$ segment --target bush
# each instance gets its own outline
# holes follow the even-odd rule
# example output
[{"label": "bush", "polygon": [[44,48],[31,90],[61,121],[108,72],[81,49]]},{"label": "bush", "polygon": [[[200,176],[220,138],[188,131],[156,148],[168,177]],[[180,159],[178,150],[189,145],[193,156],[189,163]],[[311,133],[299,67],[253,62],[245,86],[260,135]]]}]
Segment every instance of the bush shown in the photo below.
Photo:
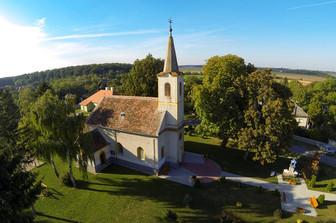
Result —
[{"label": "bush", "polygon": [[277,197],[280,197],[281,195],[279,190],[277,188],[276,190],[272,191],[273,195]]},{"label": "bush", "polygon": [[194,182],[195,182],[194,185],[195,188],[201,188],[202,186],[200,180],[196,178]]},{"label": "bush", "polygon": [[317,199],[318,202],[320,206],[321,205],[324,203],[325,200],[325,196],[326,195],[323,194],[319,195],[319,197]]},{"label": "bush", "polygon": [[329,182],[326,187],[326,189],[328,192],[332,192],[333,190],[333,186],[334,186],[333,182]]},{"label": "bush", "polygon": [[63,184],[66,186],[71,187],[73,186],[71,179],[69,174],[68,173],[64,175],[63,175],[61,179]]},{"label": "bush", "polygon": [[258,186],[260,187],[257,187],[257,191],[258,193],[262,193],[266,190],[261,186]]},{"label": "bush", "polygon": [[282,219],[283,215],[282,210],[280,209],[276,209],[273,213],[274,218],[278,219]]},{"label": "bush", "polygon": [[177,214],[173,211],[171,210],[167,210],[166,217],[167,220],[171,222],[176,222],[178,218]]},{"label": "bush", "polygon": [[226,181],[226,176],[225,178],[224,176],[220,178],[220,183],[224,184]]},{"label": "bush", "polygon": [[191,195],[187,194],[186,194],[183,199],[183,203],[186,207],[190,207],[190,203],[192,202],[192,198]]},{"label": "bush", "polygon": [[237,201],[236,204],[237,209],[238,208],[242,208],[243,206],[243,204],[241,202]]},{"label": "bush", "polygon": [[309,182],[309,186],[313,188],[315,187],[316,181],[316,175],[312,175],[311,180]]}]

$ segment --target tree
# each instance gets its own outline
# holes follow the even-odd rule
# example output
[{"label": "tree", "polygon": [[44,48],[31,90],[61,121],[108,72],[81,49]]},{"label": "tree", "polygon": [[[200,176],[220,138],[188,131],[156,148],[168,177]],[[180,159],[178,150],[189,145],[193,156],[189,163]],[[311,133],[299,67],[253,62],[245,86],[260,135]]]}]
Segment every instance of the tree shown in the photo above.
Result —
[{"label": "tree", "polygon": [[295,122],[291,115],[293,109],[293,105],[290,99],[291,94],[288,88],[273,81],[270,70],[259,70],[249,75],[246,79],[246,97],[248,98],[247,105],[244,111],[244,127],[240,129],[237,138],[239,148],[243,149],[247,151],[252,151],[254,155],[253,159],[260,162],[262,165],[274,162],[280,153],[288,148],[290,140],[295,124]]},{"label": "tree", "polygon": [[[225,146],[229,138],[235,136],[238,131],[243,120],[243,112],[242,114],[245,99],[242,97],[243,79],[248,74],[246,66],[243,59],[234,55],[227,55],[225,56],[216,56],[209,59],[203,69],[204,76],[202,84],[194,88],[192,97],[195,107],[196,112],[201,120],[201,125],[197,128],[208,129],[208,126],[212,126],[211,132],[218,132],[218,134],[223,140],[222,146]],[[201,126],[207,126],[204,128]]]},{"label": "tree", "polygon": [[51,166],[57,178],[59,178],[59,173],[55,164],[54,160],[54,156],[61,153],[60,149],[62,144],[61,140],[61,135],[63,131],[63,127],[64,115],[65,114],[63,102],[55,95],[48,89],[32,106],[30,112],[25,114],[20,121],[20,129],[22,129],[21,142],[24,142],[32,150],[33,150],[37,157],[41,158],[51,164]]},{"label": "tree", "polygon": [[157,96],[157,90],[158,92],[157,85],[158,85],[157,80],[157,74],[163,70],[163,66],[164,64],[163,60],[154,58],[152,55],[148,54],[145,58],[141,60],[137,59],[134,63],[129,74],[125,76],[122,80],[122,87],[124,94],[128,95],[147,96]]},{"label": "tree", "polygon": [[27,215],[26,210],[28,208],[33,208],[33,204],[37,200],[37,196],[41,191],[41,184],[36,181],[36,175],[23,169],[29,163],[30,157],[26,156],[25,148],[19,147],[16,142],[17,134],[18,116],[19,112],[17,107],[16,107],[10,94],[6,91],[0,90],[0,167],[0,218],[2,222],[25,222],[32,221],[32,215]]}]

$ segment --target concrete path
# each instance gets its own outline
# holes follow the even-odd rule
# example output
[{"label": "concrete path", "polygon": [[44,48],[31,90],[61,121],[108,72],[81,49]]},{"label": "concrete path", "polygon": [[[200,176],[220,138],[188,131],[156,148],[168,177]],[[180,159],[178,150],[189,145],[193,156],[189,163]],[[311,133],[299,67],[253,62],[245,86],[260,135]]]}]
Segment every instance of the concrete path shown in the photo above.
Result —
[{"label": "concrete path", "polygon": [[299,207],[303,208],[307,211],[303,214],[316,217],[317,215],[316,210],[310,206],[309,199],[313,196],[317,198],[320,194],[325,194],[325,199],[329,201],[336,201],[336,194],[320,192],[318,191],[309,190],[303,178],[300,185],[291,185],[284,181],[283,180],[281,175],[277,176],[278,180],[278,184],[269,183],[269,182],[254,178],[241,176],[236,174],[233,174],[228,172],[222,171],[222,176],[226,176],[226,179],[238,182],[257,187],[261,186],[262,187],[268,190],[279,190],[282,196],[281,201],[281,205],[283,210],[290,212],[296,212],[296,208]]},{"label": "concrete path", "polygon": [[309,197],[310,199],[311,195],[304,180],[302,178],[301,180],[301,184],[299,185],[291,185],[286,182],[282,180],[282,175],[278,175],[277,178],[278,178],[279,190],[280,191],[282,196],[281,203],[282,209],[287,211],[290,212],[296,212],[297,207],[298,208],[302,208],[305,210],[304,214],[307,215],[315,217],[317,216],[317,213],[315,209],[311,206],[309,202]]}]

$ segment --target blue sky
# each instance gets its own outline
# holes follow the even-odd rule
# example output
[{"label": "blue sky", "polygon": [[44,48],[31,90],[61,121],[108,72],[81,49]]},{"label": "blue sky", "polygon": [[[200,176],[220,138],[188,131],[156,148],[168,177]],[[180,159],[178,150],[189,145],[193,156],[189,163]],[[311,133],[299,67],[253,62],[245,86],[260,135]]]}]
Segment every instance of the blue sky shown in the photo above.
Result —
[{"label": "blue sky", "polygon": [[259,66],[315,69],[336,71],[336,12],[336,0],[220,0],[216,1],[196,0],[141,0],[106,1],[82,0],[60,0],[56,1],[40,0],[0,0],[0,76],[10,76],[40,70],[80,64],[112,62],[132,62],[137,58],[143,58],[146,54],[150,53],[157,57],[163,58],[165,54],[168,26],[167,19],[173,17],[173,24],[175,43],[179,64],[204,64],[208,58],[214,55],[236,54],[242,57],[247,61]]}]

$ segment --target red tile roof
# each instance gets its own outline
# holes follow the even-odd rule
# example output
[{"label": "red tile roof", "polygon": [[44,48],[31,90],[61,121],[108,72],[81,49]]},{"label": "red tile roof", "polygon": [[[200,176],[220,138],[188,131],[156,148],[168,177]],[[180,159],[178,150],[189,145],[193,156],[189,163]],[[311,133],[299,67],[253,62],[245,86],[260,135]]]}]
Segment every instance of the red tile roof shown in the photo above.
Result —
[{"label": "red tile roof", "polygon": [[81,102],[80,103],[81,106],[86,106],[92,102],[92,103],[99,104],[104,98],[105,97],[112,96],[113,94],[112,90],[100,90],[98,91],[92,95]]},{"label": "red tile roof", "polygon": [[90,125],[96,125],[105,127],[121,131],[133,133],[153,136],[157,136],[157,133],[160,128],[164,113],[165,112],[158,111],[158,99],[150,97],[122,96],[111,96],[104,98],[96,109],[89,117],[87,123]]}]

